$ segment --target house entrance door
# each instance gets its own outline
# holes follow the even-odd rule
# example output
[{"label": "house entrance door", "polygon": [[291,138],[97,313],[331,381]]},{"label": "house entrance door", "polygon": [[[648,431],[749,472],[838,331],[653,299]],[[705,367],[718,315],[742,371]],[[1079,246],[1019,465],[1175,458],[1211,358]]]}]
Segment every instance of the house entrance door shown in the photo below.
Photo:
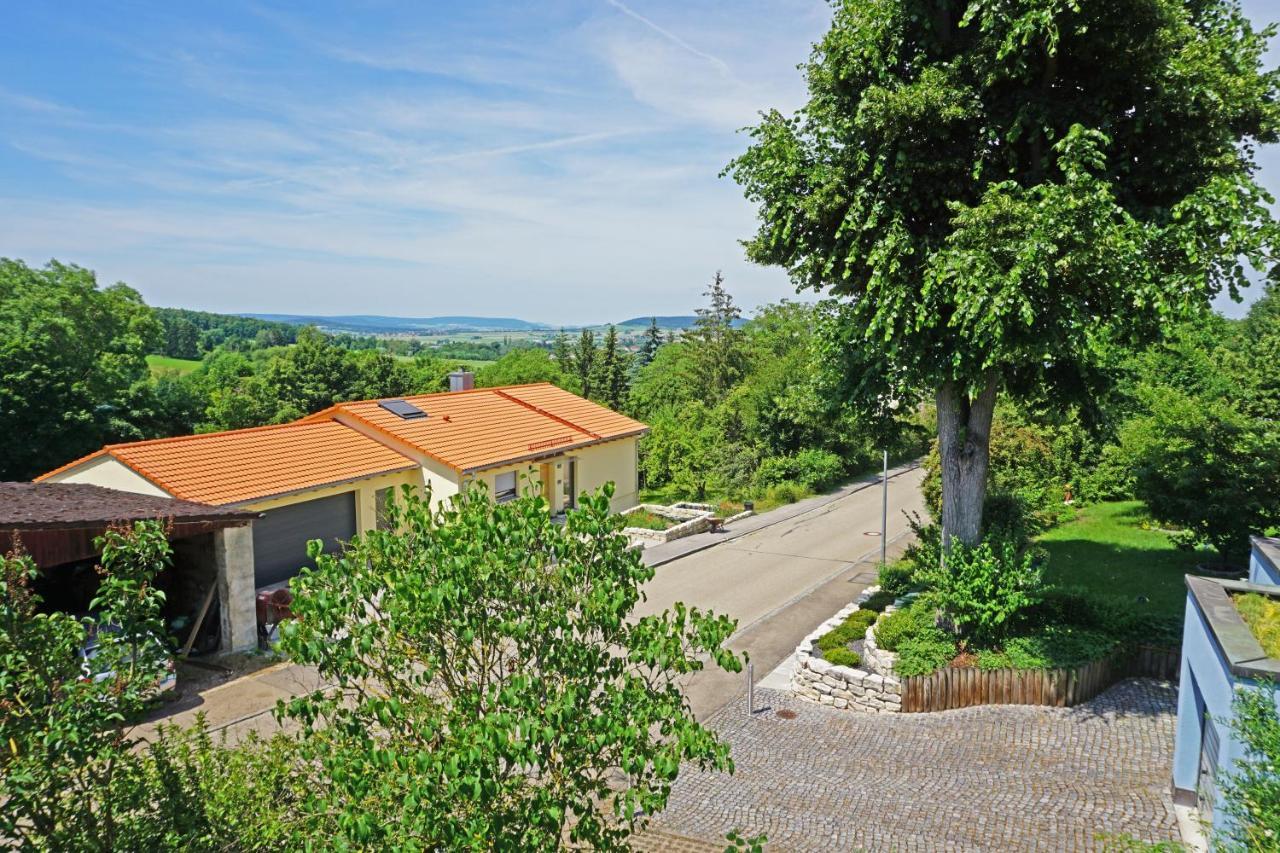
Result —
[{"label": "house entrance door", "polygon": [[563,480],[563,505],[565,509],[576,508],[577,484],[577,458],[569,457],[565,462],[565,474]]}]

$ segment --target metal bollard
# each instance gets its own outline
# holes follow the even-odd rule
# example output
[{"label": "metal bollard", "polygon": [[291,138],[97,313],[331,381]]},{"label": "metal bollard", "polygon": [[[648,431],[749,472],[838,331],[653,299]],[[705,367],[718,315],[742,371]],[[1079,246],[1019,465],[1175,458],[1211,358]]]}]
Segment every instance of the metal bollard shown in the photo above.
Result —
[{"label": "metal bollard", "polygon": [[747,687],[747,711],[750,718],[754,713],[754,690],[753,667],[753,663],[748,662],[746,667]]}]

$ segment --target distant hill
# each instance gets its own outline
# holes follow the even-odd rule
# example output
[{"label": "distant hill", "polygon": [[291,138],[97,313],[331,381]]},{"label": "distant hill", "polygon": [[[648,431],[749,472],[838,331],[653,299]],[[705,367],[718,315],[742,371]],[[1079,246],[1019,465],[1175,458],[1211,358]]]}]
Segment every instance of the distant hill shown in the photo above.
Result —
[{"label": "distant hill", "polygon": [[647,328],[655,318],[660,329],[683,329],[690,328],[696,323],[696,315],[672,315],[652,317],[648,316],[633,318],[619,323],[619,327],[630,327],[637,326]]},{"label": "distant hill", "polygon": [[500,318],[469,316],[397,317],[373,315],[341,315],[333,316],[278,314],[242,314],[246,317],[296,325],[312,325],[325,329],[369,334],[383,332],[474,331],[527,331],[545,329],[549,326],[515,318]]},{"label": "distant hill", "polygon": [[[637,327],[646,328],[650,325],[651,320],[656,319],[659,329],[676,330],[690,329],[695,326],[697,319],[696,315],[671,315],[652,317],[647,316],[633,318],[618,324],[619,327],[633,328]],[[740,318],[733,323],[734,327],[740,328],[746,323],[746,319]]]}]

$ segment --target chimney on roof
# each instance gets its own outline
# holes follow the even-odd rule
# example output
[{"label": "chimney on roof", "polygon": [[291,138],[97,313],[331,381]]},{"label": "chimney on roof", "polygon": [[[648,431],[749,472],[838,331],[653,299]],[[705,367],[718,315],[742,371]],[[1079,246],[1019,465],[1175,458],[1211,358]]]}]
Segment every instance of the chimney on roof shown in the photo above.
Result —
[{"label": "chimney on roof", "polygon": [[452,372],[448,375],[451,392],[470,390],[474,388],[474,372],[459,370]]}]

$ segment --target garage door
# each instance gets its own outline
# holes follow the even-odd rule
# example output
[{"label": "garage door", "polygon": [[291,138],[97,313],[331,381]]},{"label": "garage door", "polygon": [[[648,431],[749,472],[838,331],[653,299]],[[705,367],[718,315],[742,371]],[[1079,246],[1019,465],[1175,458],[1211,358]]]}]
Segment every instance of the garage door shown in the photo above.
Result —
[{"label": "garage door", "polygon": [[349,540],[356,534],[355,492],[348,492],[336,496],[299,503],[267,511],[253,523],[255,586],[262,587],[281,582],[294,576],[304,566],[315,565],[307,556],[306,543],[312,539],[323,539],[326,553],[336,552],[340,547],[340,540]]}]

